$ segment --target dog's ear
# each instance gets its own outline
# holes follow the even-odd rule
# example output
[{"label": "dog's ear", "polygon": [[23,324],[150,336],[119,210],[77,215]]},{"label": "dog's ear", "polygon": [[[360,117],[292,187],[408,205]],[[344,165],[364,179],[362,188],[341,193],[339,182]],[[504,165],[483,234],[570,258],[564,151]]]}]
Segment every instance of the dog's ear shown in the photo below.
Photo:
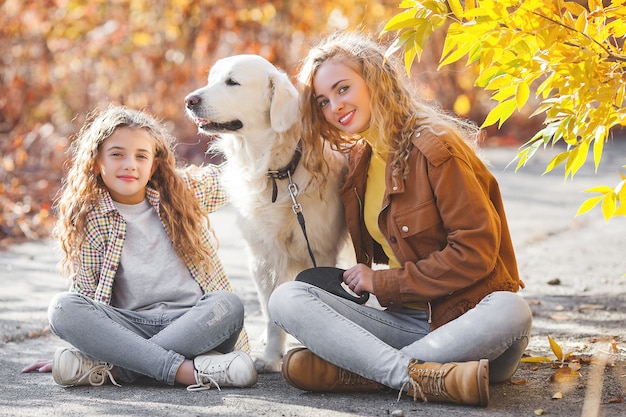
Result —
[{"label": "dog's ear", "polygon": [[270,108],[270,121],[272,129],[278,132],[285,132],[297,122],[299,118],[299,111],[298,92],[285,73],[279,72],[271,77],[270,81],[272,90],[272,94]]}]

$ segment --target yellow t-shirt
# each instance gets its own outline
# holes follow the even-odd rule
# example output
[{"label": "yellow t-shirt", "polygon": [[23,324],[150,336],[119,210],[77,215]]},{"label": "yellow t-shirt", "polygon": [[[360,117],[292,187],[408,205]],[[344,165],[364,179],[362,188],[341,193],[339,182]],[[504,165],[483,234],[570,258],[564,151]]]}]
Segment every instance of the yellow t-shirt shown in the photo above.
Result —
[{"label": "yellow t-shirt", "polygon": [[366,228],[375,241],[381,245],[385,253],[389,258],[389,267],[394,268],[401,267],[386,239],[381,232],[378,225],[378,217],[381,210],[385,189],[385,175],[386,159],[379,153],[374,151],[369,165],[367,177],[366,191],[364,199],[364,217]]},{"label": "yellow t-shirt", "polygon": [[[367,230],[374,240],[381,245],[385,253],[389,259],[389,268],[400,268],[401,266],[387,240],[383,235],[378,225],[378,217],[382,209],[382,205],[385,191],[385,175],[387,152],[381,152],[376,149],[376,140],[372,140],[366,136],[368,131],[361,135],[372,147],[372,155],[368,169],[367,177],[366,190],[364,198],[364,219]],[[418,302],[402,304],[405,307],[422,310],[426,309],[425,303]]]}]

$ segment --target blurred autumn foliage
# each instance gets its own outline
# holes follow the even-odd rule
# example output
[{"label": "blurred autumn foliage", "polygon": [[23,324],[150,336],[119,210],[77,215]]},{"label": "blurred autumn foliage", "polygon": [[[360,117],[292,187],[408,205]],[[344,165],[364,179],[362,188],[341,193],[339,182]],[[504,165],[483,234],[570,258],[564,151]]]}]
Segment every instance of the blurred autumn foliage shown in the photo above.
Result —
[{"label": "blurred autumn foliage", "polygon": [[[299,60],[320,37],[338,29],[362,28],[373,33],[379,33],[386,21],[397,12],[398,0],[325,0],[313,2],[305,0],[232,0],[228,2],[213,0],[0,0],[0,207],[0,245],[20,239],[35,239],[47,236],[54,219],[54,200],[65,172],[68,145],[90,111],[113,102],[151,112],[168,124],[180,143],[177,151],[183,162],[203,163],[208,139],[198,136],[194,124],[185,117],[183,103],[184,96],[204,84],[211,64],[219,58],[235,54],[252,53],[262,55],[291,75],[295,74]],[[480,123],[489,110],[489,99],[473,86],[474,75],[462,66],[449,68],[444,72],[436,72],[440,49],[435,41],[431,50],[425,51],[411,78],[423,95]],[[517,145],[527,138],[523,133],[519,137],[499,140]],[[520,115],[519,122],[528,123],[528,115]]]}]

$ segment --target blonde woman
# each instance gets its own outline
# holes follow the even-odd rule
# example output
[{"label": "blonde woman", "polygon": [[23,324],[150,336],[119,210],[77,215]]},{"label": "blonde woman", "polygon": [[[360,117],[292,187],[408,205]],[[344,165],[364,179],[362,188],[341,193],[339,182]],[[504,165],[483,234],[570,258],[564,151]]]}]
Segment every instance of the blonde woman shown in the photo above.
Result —
[{"label": "blonde woman", "polygon": [[[346,32],[329,36],[312,49],[304,61],[299,74],[304,120],[304,161],[311,166],[323,166],[320,137],[334,147],[349,152],[349,171],[340,192],[358,263],[342,273],[343,280],[357,295],[367,292],[375,295],[384,309],[357,304],[303,282],[288,282],[277,289],[270,299],[270,314],[276,323],[298,339],[306,348],[294,349],[283,357],[283,375],[294,387],[312,391],[367,391],[388,388],[409,392],[421,400],[487,406],[489,395],[488,384],[506,381],[515,372],[530,335],[532,319],[528,304],[516,293],[521,285],[498,184],[476,153],[473,145],[479,130],[472,124],[441,112],[420,100],[403,82],[392,60],[385,57],[385,48],[362,33]],[[372,263],[389,265],[383,269],[372,269]]]},{"label": "blonde woman", "polygon": [[64,254],[61,271],[72,280],[69,292],[58,294],[51,302],[48,315],[52,331],[74,347],[57,349],[53,360],[42,360],[28,367],[24,371],[52,372],[55,383],[63,386],[129,383],[144,375],[170,385],[177,383],[188,385],[189,391],[231,386],[246,387],[256,384],[257,376],[252,360],[247,353],[247,338],[243,330],[244,310],[242,302],[232,291],[216,253],[217,244],[210,227],[208,213],[224,205],[227,200],[218,180],[218,167],[190,167],[177,171],[173,148],[174,140],[162,124],[146,113],[119,106],[111,106],[104,111],[93,114],[79,133],[71,148],[73,160],[58,203],[58,222],[54,230]]}]

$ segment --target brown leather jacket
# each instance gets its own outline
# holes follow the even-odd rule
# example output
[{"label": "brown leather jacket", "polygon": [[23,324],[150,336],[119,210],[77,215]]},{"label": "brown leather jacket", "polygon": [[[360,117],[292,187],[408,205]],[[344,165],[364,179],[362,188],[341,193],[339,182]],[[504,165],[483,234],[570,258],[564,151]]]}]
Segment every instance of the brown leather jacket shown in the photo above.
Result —
[{"label": "brown leather jacket", "polygon": [[[461,140],[447,136],[437,136],[426,129],[415,135],[408,161],[410,168],[407,178],[392,178],[389,159],[386,170],[386,189],[378,224],[403,268],[376,270],[374,276],[374,293],[381,305],[391,310],[398,308],[405,303],[428,302],[432,330],[458,317],[473,307],[484,297],[494,291],[504,290],[516,292],[525,285],[519,279],[516,260],[497,182],[470,146]],[[368,166],[372,148],[362,140],[351,150],[349,171],[340,192],[344,205],[347,223],[355,249],[357,262],[370,266],[374,263],[388,264],[388,257],[368,233],[363,220],[363,205]]]}]

